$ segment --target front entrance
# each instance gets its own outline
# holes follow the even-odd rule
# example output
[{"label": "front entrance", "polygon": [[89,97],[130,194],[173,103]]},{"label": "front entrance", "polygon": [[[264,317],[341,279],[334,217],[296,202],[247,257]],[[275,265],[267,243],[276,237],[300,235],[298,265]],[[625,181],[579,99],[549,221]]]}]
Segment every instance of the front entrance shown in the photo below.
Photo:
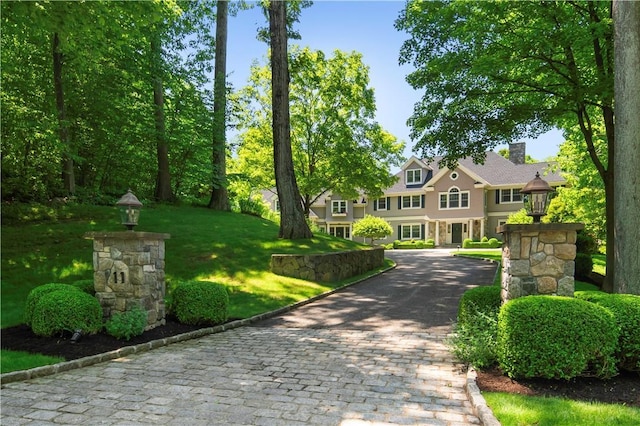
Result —
[{"label": "front entrance", "polygon": [[461,223],[453,223],[451,228],[452,232],[452,241],[451,239],[452,244],[461,244],[462,242],[462,232],[463,224]]},{"label": "front entrance", "polygon": [[329,229],[329,234],[333,236],[348,239],[350,239],[350,226],[348,225],[339,225],[337,226],[330,226]]}]

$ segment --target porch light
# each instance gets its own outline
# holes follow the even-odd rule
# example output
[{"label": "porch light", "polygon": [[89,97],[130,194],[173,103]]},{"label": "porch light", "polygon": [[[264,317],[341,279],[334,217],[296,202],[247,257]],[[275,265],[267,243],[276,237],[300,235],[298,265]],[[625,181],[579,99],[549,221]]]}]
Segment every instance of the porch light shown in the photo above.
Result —
[{"label": "porch light", "polygon": [[524,188],[519,192],[525,195],[523,198],[525,208],[528,216],[533,216],[533,223],[539,223],[541,217],[547,214],[550,198],[550,193],[554,192],[547,182],[540,177],[539,172],[536,172],[535,178],[526,184]]},{"label": "porch light", "polygon": [[142,204],[132,192],[129,189],[128,192],[120,198],[120,200],[115,204],[119,207],[121,216],[121,223],[126,226],[129,231],[133,231],[133,227],[135,227],[138,223],[140,210],[142,206]]}]

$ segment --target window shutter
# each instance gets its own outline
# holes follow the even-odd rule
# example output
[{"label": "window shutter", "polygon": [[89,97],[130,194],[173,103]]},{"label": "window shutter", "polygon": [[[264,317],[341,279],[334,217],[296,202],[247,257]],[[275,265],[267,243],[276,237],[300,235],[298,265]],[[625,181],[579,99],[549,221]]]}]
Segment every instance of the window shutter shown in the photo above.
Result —
[{"label": "window shutter", "polygon": [[386,197],[386,210],[390,210],[390,198],[392,197]]},{"label": "window shutter", "polygon": [[425,224],[421,224],[421,239],[424,240],[426,239],[425,230]]},{"label": "window shutter", "polygon": [[498,188],[495,193],[495,202],[496,204],[500,204],[500,191]]},{"label": "window shutter", "polygon": [[402,230],[401,225],[398,225],[397,230],[398,228],[398,234],[397,239],[400,240],[402,239]]},{"label": "window shutter", "polygon": [[424,208],[425,206],[425,196],[423,193],[421,196],[421,208]]},{"label": "window shutter", "polygon": [[402,196],[398,196],[398,210],[401,210],[402,208]]},{"label": "window shutter", "polygon": [[378,210],[378,200],[376,200],[378,199],[374,200],[373,206],[373,210],[376,211]]}]

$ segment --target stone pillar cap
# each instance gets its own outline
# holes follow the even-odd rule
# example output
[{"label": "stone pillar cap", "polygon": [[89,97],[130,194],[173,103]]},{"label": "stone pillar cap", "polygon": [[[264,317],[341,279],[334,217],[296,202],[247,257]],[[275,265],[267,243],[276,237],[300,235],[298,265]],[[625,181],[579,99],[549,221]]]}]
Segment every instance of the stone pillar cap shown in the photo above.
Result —
[{"label": "stone pillar cap", "polygon": [[532,224],[507,224],[501,225],[496,228],[497,233],[514,232],[536,232],[559,231],[577,231],[583,229],[585,225],[582,223],[536,223]]},{"label": "stone pillar cap", "polygon": [[140,232],[128,231],[120,231],[116,232],[88,232],[84,234],[84,239],[104,239],[108,238],[115,239],[127,240],[150,239],[160,239],[158,240],[170,239],[170,234],[166,233]]}]

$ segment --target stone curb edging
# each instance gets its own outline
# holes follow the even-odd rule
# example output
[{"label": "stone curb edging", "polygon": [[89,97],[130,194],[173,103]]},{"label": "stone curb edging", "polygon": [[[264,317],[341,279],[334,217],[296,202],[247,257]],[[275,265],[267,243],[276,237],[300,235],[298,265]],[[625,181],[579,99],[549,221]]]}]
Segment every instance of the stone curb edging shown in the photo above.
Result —
[{"label": "stone curb edging", "polygon": [[337,292],[395,268],[395,264],[372,275],[367,276],[350,283],[296,303],[268,312],[256,315],[252,317],[231,322],[211,327],[204,328],[181,334],[132,346],[127,346],[108,352],[64,362],[34,368],[6,373],[0,375],[0,385],[47,376],[104,362],[130,355],[144,352],[171,344],[201,337],[252,324],[287,312],[326,297]]},{"label": "stone curb edging", "polygon": [[475,370],[470,367],[467,372],[467,376],[465,384],[465,392],[472,406],[474,412],[484,426],[500,426],[501,424],[494,415],[492,411],[488,406],[484,397],[483,397],[477,384],[477,374]]}]

